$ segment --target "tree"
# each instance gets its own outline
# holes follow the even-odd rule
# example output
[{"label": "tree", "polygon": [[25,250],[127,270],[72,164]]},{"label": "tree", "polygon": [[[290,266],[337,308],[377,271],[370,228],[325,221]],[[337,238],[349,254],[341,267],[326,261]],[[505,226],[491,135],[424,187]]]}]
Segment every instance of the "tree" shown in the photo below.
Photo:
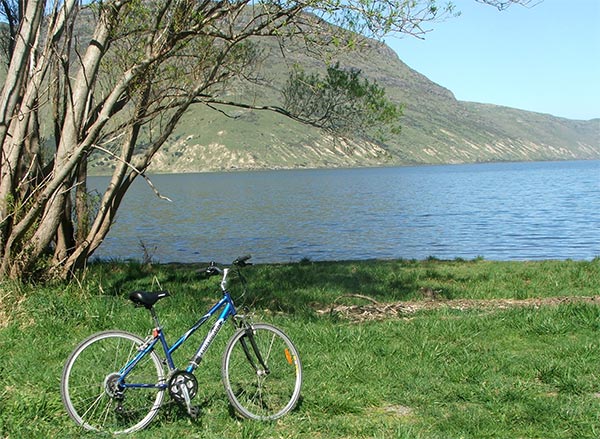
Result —
[{"label": "tree", "polygon": [[[427,23],[453,14],[453,5],[438,6],[435,0],[261,0],[111,0],[80,2],[73,0],[0,0],[0,15],[4,20],[2,47],[7,59],[7,74],[0,98],[0,142],[2,149],[0,160],[0,277],[16,278],[38,274],[65,277],[84,265],[107,234],[124,195],[136,177],[144,175],[154,155],[171,134],[184,113],[192,104],[252,106],[223,99],[231,81],[251,81],[255,62],[260,55],[255,41],[262,38],[279,38],[280,42],[300,37],[317,52],[327,45],[352,46],[352,32],[376,38],[392,32],[420,35]],[[115,163],[109,185],[92,210],[86,188],[87,164],[91,153],[102,153]],[[339,73],[336,79],[324,84],[369,89],[384,103],[378,86],[363,82],[355,72]],[[289,108],[265,107],[324,127],[331,118],[305,113],[291,99]],[[357,107],[349,103],[358,96],[349,91],[342,106],[356,114],[374,105],[365,100]],[[500,1],[477,0],[503,7],[510,3],[528,4],[527,0]],[[296,78],[315,86],[320,80],[297,74]],[[394,111],[387,107],[387,118]],[[329,78],[337,73],[330,69]]]},{"label": "tree", "polygon": [[338,135],[354,135],[377,140],[384,140],[387,134],[385,129],[389,127],[389,131],[393,133],[400,131],[397,122],[401,112],[399,107],[386,99],[384,87],[361,76],[361,71],[353,69],[341,69],[338,63],[327,67],[324,77],[316,73],[307,73],[299,65],[293,70],[283,91],[284,107],[288,112],[304,122],[324,129]]}]

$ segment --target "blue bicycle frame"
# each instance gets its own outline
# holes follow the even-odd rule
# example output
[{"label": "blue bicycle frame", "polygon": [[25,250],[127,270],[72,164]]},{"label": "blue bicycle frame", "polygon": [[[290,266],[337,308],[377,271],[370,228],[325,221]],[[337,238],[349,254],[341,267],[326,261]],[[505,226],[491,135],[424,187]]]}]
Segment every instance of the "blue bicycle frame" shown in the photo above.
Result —
[{"label": "blue bicycle frame", "polygon": [[156,388],[163,389],[167,388],[167,383],[148,384],[142,383],[127,383],[124,381],[128,374],[132,371],[142,358],[151,353],[155,346],[160,341],[164,352],[169,370],[172,371],[176,369],[172,356],[175,351],[209,319],[215,315],[221,310],[219,317],[207,334],[196,352],[190,361],[185,371],[191,373],[197,368],[207,350],[227,319],[237,314],[234,304],[228,291],[224,291],[222,299],[218,302],[185,333],[172,345],[169,347],[155,312],[151,309],[152,316],[156,326],[148,343],[140,352],[119,371],[120,377],[118,383],[121,388]]}]

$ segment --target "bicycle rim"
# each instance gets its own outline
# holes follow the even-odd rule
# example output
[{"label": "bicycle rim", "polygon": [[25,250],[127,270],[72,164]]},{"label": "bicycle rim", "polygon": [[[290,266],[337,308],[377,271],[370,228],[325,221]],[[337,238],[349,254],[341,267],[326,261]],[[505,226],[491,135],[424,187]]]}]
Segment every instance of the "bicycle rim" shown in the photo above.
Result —
[{"label": "bicycle rim", "polygon": [[[116,393],[114,384],[118,376],[118,371],[136,355],[139,347],[144,341],[135,335],[119,331],[110,331],[93,335],[81,343],[70,356],[64,368],[61,383],[61,395],[66,409],[71,418],[79,425],[88,430],[109,432],[114,434],[128,433],[142,429],[153,419],[162,403],[164,396],[164,389],[150,388],[127,388],[120,394]],[[127,377],[126,383],[164,384],[164,371],[159,357],[153,351],[141,360]]]},{"label": "bicycle rim", "polygon": [[[236,332],[229,342],[224,353],[222,368],[222,377],[229,400],[237,411],[244,417],[260,420],[273,420],[281,417],[294,408],[299,399],[302,379],[302,368],[298,352],[289,338],[279,329],[267,324],[254,324],[253,337],[268,370],[266,374],[244,329]],[[245,341],[246,350],[243,345]]]}]

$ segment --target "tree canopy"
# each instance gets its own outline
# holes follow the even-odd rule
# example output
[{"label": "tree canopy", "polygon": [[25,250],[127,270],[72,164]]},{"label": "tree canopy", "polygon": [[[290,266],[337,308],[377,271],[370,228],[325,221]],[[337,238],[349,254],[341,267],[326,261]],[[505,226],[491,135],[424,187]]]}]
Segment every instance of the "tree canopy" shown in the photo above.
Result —
[{"label": "tree canopy", "polygon": [[[322,54],[326,47],[352,48],[357,35],[379,38],[391,33],[422,35],[430,23],[456,13],[453,5],[429,0],[119,0],[81,2],[74,0],[0,0],[1,46],[6,62],[6,78],[0,97],[0,256],[0,276],[17,278],[34,275],[67,276],[85,263],[105,238],[127,189],[138,175],[143,177],[153,157],[169,137],[190,105],[226,104],[253,107],[248,103],[226,100],[232,81],[252,81],[260,54],[257,43],[262,38],[276,39],[281,44],[300,38],[312,54]],[[324,77],[293,70],[282,107],[262,106],[331,130],[344,131],[345,123],[360,124],[362,120],[390,123],[398,114],[398,109],[386,100],[382,88],[361,78],[359,73],[331,64]],[[92,204],[86,190],[87,162],[93,152],[104,154],[114,163],[114,170],[104,193]],[[503,9],[511,3],[530,4],[530,0],[477,0]],[[311,112],[302,103],[312,103]]]}]

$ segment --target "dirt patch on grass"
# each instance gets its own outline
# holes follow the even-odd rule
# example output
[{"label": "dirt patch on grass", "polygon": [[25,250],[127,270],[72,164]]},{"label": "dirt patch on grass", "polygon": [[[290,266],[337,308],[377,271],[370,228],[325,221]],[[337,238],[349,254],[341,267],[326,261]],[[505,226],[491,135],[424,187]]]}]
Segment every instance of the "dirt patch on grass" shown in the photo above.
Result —
[{"label": "dirt patch on grass", "polygon": [[[341,296],[330,307],[317,309],[317,315],[334,315],[348,320],[357,321],[379,320],[402,317],[421,311],[444,309],[460,310],[485,309],[497,310],[522,307],[538,308],[544,306],[556,306],[574,303],[590,303],[600,305],[600,296],[593,296],[585,297],[579,296],[521,299],[471,299],[441,300],[433,299],[418,301],[409,301],[389,303],[381,303],[367,296],[355,294]],[[351,298],[364,300],[369,303],[363,305],[345,305],[338,302],[344,298]]]},{"label": "dirt patch on grass", "polygon": [[381,407],[375,407],[367,409],[367,413],[382,414],[399,418],[404,418],[409,417],[413,415],[413,409],[407,406],[401,405],[396,405],[389,404]]}]

